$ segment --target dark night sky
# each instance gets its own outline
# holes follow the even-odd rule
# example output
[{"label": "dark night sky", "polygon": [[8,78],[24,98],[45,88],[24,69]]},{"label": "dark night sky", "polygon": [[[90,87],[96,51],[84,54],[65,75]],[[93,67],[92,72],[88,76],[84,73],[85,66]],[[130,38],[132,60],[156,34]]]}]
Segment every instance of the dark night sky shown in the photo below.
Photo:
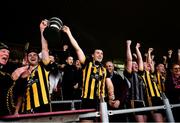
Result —
[{"label": "dark night sky", "polygon": [[[105,58],[116,59],[122,59],[125,53],[124,49],[125,41],[130,38],[133,42],[133,44],[140,41],[142,44],[142,49],[146,51],[148,47],[153,47],[158,55],[164,54],[165,51],[169,48],[178,48],[180,44],[179,38],[180,32],[180,8],[178,2],[174,0],[132,0],[73,0],[45,1],[39,0],[39,3],[31,1],[31,2],[26,1],[22,2],[12,1],[7,1],[0,5],[1,14],[0,25],[0,39],[5,41],[9,43],[14,43],[24,45],[28,41],[33,45],[39,45],[39,27],[40,20],[46,18],[48,19],[54,16],[58,17],[62,20],[65,25],[69,26],[74,36],[78,41],[80,46],[85,50],[90,49],[95,46],[100,47],[104,50]],[[58,44],[49,42],[56,47],[61,47],[61,42]]]}]

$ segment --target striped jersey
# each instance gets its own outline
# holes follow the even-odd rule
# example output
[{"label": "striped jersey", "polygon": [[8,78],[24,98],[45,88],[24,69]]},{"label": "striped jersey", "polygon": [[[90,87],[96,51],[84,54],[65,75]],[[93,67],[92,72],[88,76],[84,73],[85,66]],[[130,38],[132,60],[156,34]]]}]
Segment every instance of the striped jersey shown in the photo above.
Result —
[{"label": "striped jersey", "polygon": [[82,93],[82,98],[91,99],[95,99],[100,97],[100,94],[102,94],[102,96],[105,96],[105,81],[107,76],[107,72],[105,68],[106,67],[104,67],[100,65],[98,66],[100,67],[95,66],[92,61],[91,61],[87,59],[86,58],[85,64],[83,66],[83,76]]},{"label": "striped jersey", "polygon": [[47,72],[45,68],[41,65],[38,65],[37,68],[34,69],[31,74],[27,79],[27,81],[24,94],[23,96],[24,98],[22,106],[22,111],[29,111],[41,106],[42,105],[50,104],[49,103],[49,85],[48,76],[49,72]]},{"label": "striped jersey", "polygon": [[148,95],[151,97],[160,97],[160,92],[158,88],[156,81],[155,83],[153,76],[154,78],[153,73],[152,75],[149,71],[145,71],[143,77],[144,80],[147,88]]},{"label": "striped jersey", "polygon": [[160,74],[161,73],[156,72],[154,75],[156,83],[157,83],[158,88],[160,91],[161,92],[165,92],[165,77]]}]

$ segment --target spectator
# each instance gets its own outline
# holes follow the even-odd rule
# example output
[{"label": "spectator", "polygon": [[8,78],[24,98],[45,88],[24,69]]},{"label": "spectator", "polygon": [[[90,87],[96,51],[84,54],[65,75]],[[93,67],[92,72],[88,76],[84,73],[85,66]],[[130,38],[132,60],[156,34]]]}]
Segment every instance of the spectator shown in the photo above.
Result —
[{"label": "spectator", "polygon": [[[176,55],[176,59],[179,59],[177,60],[172,59],[172,57],[168,57],[167,70],[167,76],[165,84],[166,89],[165,92],[171,104],[178,104],[180,101],[180,63],[179,65],[180,61],[180,51],[179,49],[178,52],[179,55]],[[176,122],[180,122],[179,114],[180,112],[180,108],[178,107],[172,109],[174,116],[174,118]],[[169,52],[168,56],[172,55],[172,52],[167,51]]]},{"label": "spectator", "polygon": [[76,66],[75,75],[75,81],[76,85],[75,83],[74,87],[75,91],[74,89],[75,92],[74,95],[74,99],[81,99],[82,85],[82,80],[83,82],[82,78],[83,80],[82,66],[79,60],[77,59],[75,62],[75,68]]},{"label": "spectator", "polygon": [[63,75],[63,72],[59,69],[58,64],[55,60],[54,57],[54,55],[51,55],[50,58],[51,70],[49,74],[49,78],[50,84],[49,92],[51,96],[51,100],[62,100],[62,92],[61,87]]},{"label": "spectator", "polygon": [[[115,99],[116,103],[115,102],[115,107],[113,107],[109,106],[110,111],[111,110],[124,109],[125,107],[126,98],[127,96],[128,86],[127,84],[122,77],[117,71],[115,71],[113,62],[111,61],[107,61],[105,64],[105,66],[110,75],[111,80],[113,84],[114,88]],[[108,121],[113,122],[126,122],[126,113],[125,115],[121,114],[117,114],[119,115],[114,115],[110,116],[110,120]]]},{"label": "spectator", "polygon": [[75,65],[73,65],[74,60],[72,56],[68,56],[66,60],[66,64],[65,64],[63,72],[64,72],[63,76],[62,85],[63,99],[66,100],[73,100],[74,98],[74,85],[76,84],[75,81],[75,72],[76,70]]},{"label": "spectator", "polygon": [[9,53],[10,53],[9,49],[7,45],[1,42],[0,43],[0,116],[4,115],[8,115],[9,113],[10,107],[7,106],[9,106],[8,104],[9,102],[7,101],[7,97],[6,97],[8,93],[9,88],[13,85],[13,80],[11,79],[11,75],[4,70],[4,65],[5,67],[9,59]]}]

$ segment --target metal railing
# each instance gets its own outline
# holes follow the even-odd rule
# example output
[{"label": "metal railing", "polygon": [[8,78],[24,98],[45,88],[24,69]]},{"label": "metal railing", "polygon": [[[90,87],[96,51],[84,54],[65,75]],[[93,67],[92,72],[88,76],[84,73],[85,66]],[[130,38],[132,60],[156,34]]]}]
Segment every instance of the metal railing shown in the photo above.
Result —
[{"label": "metal railing", "polygon": [[[166,94],[162,94],[163,101],[164,105],[156,106],[146,107],[130,109],[111,110],[109,110],[107,109],[107,105],[105,101],[101,101],[100,104],[100,111],[93,112],[82,114],[79,115],[79,118],[85,118],[96,117],[100,117],[101,121],[104,122],[108,123],[109,121],[109,116],[119,114],[123,114],[137,112],[147,111],[158,110],[162,110],[162,109],[166,111],[166,114],[168,122],[174,123],[175,122],[172,111],[171,109],[173,108],[180,107],[180,104],[172,104],[172,105],[170,104],[168,98],[164,95]],[[75,110],[75,103],[81,103],[81,100],[64,100],[62,101],[52,101],[52,104],[65,103],[70,103],[71,105],[71,110]]]},{"label": "metal railing", "polygon": [[71,110],[75,110],[76,108],[75,107],[75,103],[81,103],[81,100],[63,100],[61,101],[51,101],[51,104],[61,104],[70,103],[71,105]]},{"label": "metal railing", "polygon": [[[80,115],[79,118],[94,117],[100,117],[102,122],[105,121],[107,122],[105,123],[108,123],[109,120],[106,118],[108,118],[107,116],[118,114],[123,114],[136,112],[147,111],[157,110],[164,109],[166,112],[166,114],[168,122],[174,123],[175,122],[171,108],[180,107],[180,104],[174,104],[170,105],[168,98],[166,97],[164,93],[162,93],[162,98],[164,105],[158,106],[145,107],[139,108],[129,109],[113,110],[105,110],[105,108],[107,108],[105,104],[101,104],[106,102],[100,102],[100,112],[96,111],[98,112],[94,112],[83,114]],[[102,117],[105,116],[107,117]],[[105,107],[102,107],[103,106]],[[106,111],[108,112],[105,112]]]}]

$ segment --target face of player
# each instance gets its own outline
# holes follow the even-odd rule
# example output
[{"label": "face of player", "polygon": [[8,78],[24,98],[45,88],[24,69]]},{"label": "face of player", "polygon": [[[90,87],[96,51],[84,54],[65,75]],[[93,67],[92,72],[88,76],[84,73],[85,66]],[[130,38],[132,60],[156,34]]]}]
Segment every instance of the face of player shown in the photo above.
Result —
[{"label": "face of player", "polygon": [[93,55],[92,56],[94,61],[102,62],[103,58],[103,51],[99,49],[98,49],[96,50],[95,50]]},{"label": "face of player", "polygon": [[133,61],[132,64],[132,71],[137,72],[138,70],[138,66],[137,62]]},{"label": "face of player", "polygon": [[165,72],[165,68],[164,64],[159,64],[156,68],[157,71],[161,73],[164,73]]},{"label": "face of player", "polygon": [[34,52],[30,52],[28,55],[28,60],[30,65],[34,66],[38,64],[38,54]]}]

